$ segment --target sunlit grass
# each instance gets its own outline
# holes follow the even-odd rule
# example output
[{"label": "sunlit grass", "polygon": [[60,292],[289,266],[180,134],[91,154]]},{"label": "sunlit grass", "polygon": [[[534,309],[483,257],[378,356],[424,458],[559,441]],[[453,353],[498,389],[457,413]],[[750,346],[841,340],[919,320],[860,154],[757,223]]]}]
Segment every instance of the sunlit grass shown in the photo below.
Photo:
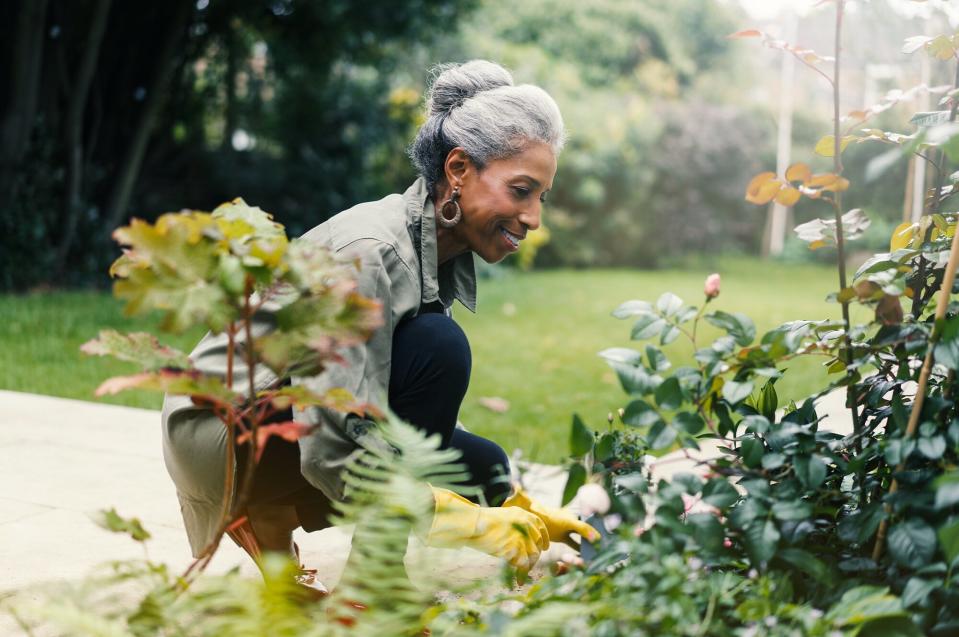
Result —
[{"label": "sunlit grass", "polygon": [[[649,271],[601,270],[521,273],[507,270],[501,277],[479,281],[479,311],[475,316],[458,306],[454,314],[469,336],[473,354],[471,386],[460,416],[469,430],[491,437],[508,449],[522,448],[527,456],[554,463],[565,455],[571,413],[578,412],[592,427],[605,427],[606,415],[627,402],[613,374],[595,353],[607,347],[639,345],[628,340],[630,323],[612,318],[609,312],[626,299],[654,300],[663,292],[672,291],[694,305],[702,301],[702,283],[709,269]],[[156,318],[123,318],[120,304],[103,292],[61,292],[24,296],[0,296],[0,388],[90,400],[97,385],[106,377],[135,371],[131,365],[80,355],[78,347],[103,328],[157,331]],[[792,319],[839,318],[839,306],[824,302],[825,295],[836,288],[834,270],[815,266],[774,264],[726,259],[711,268],[723,274],[722,294],[710,307],[746,313],[756,321],[759,332]],[[819,359],[797,361],[777,386],[782,399],[801,398],[817,390],[826,378]],[[106,402],[157,409],[162,399],[153,393],[132,392],[102,399]],[[164,342],[188,351],[203,333],[196,331],[183,335],[161,335]],[[681,338],[666,349],[678,365],[691,358],[692,346]],[[499,414],[480,405],[481,397],[502,397],[510,403],[509,410]],[[706,324],[698,330],[701,344],[718,333]]]}]

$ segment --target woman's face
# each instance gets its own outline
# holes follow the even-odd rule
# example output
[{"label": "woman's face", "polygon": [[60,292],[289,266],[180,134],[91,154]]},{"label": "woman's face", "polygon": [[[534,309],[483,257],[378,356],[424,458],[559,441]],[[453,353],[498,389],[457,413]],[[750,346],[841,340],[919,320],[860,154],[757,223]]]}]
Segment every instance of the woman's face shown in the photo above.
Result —
[{"label": "woman's face", "polygon": [[468,160],[460,176],[462,219],[453,229],[454,236],[468,248],[489,263],[496,263],[515,251],[528,232],[539,228],[542,208],[547,192],[551,189],[557,166],[555,156],[550,146],[541,142],[530,142],[523,151],[511,157],[491,161],[480,171]]}]

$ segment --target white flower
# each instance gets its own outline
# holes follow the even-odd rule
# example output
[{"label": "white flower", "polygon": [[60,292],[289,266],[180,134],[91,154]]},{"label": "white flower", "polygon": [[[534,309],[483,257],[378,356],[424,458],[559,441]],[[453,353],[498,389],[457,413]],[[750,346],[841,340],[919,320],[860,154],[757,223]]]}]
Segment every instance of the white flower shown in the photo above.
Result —
[{"label": "white flower", "polygon": [[604,523],[606,527],[610,532],[615,531],[619,527],[622,522],[622,517],[618,514],[614,513],[608,515],[604,517]]},{"label": "white flower", "polygon": [[587,483],[580,487],[577,493],[576,498],[579,505],[581,515],[585,518],[595,514],[599,515],[603,515],[609,510],[611,503],[609,496],[606,491],[601,485],[594,483]]}]

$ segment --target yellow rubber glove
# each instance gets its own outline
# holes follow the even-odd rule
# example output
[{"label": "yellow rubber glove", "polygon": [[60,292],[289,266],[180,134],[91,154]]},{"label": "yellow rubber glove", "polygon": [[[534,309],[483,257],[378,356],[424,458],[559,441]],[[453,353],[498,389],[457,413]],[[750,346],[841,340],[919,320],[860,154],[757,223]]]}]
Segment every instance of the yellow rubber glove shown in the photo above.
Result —
[{"label": "yellow rubber glove", "polygon": [[518,485],[514,485],[514,492],[501,506],[506,507],[517,507],[532,513],[542,520],[546,527],[550,541],[555,542],[562,542],[578,550],[580,546],[570,537],[570,533],[576,533],[588,541],[593,542],[600,538],[599,532],[589,524],[578,519],[576,515],[567,509],[551,507],[533,501],[525,490]]},{"label": "yellow rubber glove", "polygon": [[448,548],[470,547],[494,556],[504,558],[514,567],[524,573],[529,571],[538,560],[541,552],[549,547],[548,532],[543,522],[535,515],[518,508],[481,507],[448,490],[431,487],[436,506],[433,521],[425,542],[430,546]]}]

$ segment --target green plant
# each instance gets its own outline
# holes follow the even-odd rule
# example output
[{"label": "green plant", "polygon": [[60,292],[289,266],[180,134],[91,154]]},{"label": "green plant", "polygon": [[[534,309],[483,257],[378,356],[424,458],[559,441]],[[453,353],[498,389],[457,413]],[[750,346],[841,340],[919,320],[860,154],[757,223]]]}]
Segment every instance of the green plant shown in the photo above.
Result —
[{"label": "green plant", "polygon": [[[197,405],[211,409],[227,430],[223,504],[219,529],[184,576],[210,562],[226,529],[244,515],[252,481],[247,479],[236,495],[235,461],[237,445],[248,445],[244,473],[250,476],[268,437],[278,434],[291,441],[312,431],[309,425],[293,421],[270,422],[285,409],[314,406],[359,413],[379,413],[372,405],[356,404],[348,392],[334,388],[321,396],[301,386],[287,386],[281,381],[296,375],[319,374],[335,356],[335,347],[363,341],[382,321],[379,304],[355,292],[355,269],[351,264],[337,262],[329,251],[303,240],[289,242],[283,229],[268,214],[238,199],[209,213],[190,211],[163,215],[153,224],[137,220],[113,233],[125,252],[111,267],[115,295],[126,302],[125,313],[162,312],[161,329],[177,333],[199,325],[227,336],[225,373],[201,373],[185,353],[163,345],[150,333],[123,334],[109,329],[81,347],[85,354],[114,357],[140,366],[140,373],[108,379],[96,390],[98,395],[141,389],[187,395]],[[254,379],[262,365],[276,381],[259,387]],[[261,330],[266,321],[272,329]]]}]

